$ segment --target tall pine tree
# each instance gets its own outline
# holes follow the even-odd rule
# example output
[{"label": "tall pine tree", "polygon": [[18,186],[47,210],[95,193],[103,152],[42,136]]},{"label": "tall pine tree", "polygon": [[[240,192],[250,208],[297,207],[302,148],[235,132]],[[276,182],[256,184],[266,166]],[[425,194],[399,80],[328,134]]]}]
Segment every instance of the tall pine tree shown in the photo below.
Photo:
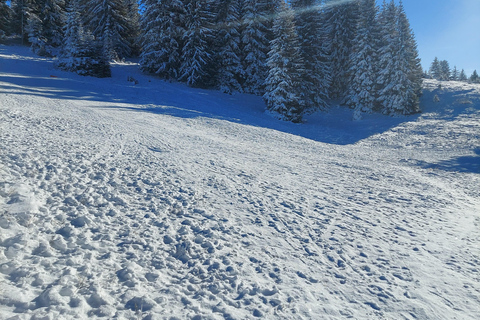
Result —
[{"label": "tall pine tree", "polygon": [[268,60],[269,72],[266,81],[266,92],[264,95],[268,110],[279,115],[281,119],[294,122],[301,122],[305,109],[305,104],[302,98],[302,78],[305,72],[300,50],[300,44],[294,22],[294,12],[285,4],[283,0],[279,0],[279,4],[278,15],[275,19],[273,27],[274,37],[271,44],[271,49]]},{"label": "tall pine tree", "polygon": [[96,38],[96,40],[102,42],[103,54],[110,60],[117,60],[126,57],[130,55],[133,44],[129,42],[129,25],[127,7],[124,0],[88,0],[84,9],[86,12],[86,17],[85,24]]},{"label": "tall pine tree", "polygon": [[407,76],[410,83],[407,88],[408,90],[408,102],[402,113],[405,114],[410,114],[420,112],[419,98],[422,94],[423,76],[423,72],[416,42],[414,34],[405,12],[402,1],[401,0],[398,9],[398,26],[400,42],[401,46],[399,52],[400,59],[404,59],[408,63],[407,70]]},{"label": "tall pine tree", "polygon": [[321,17],[320,12],[319,1],[315,0],[291,0],[290,2],[295,13],[295,22],[300,44],[300,53],[304,64],[305,70],[302,81],[303,88],[301,93],[306,109],[310,110],[327,109],[328,92],[330,84],[330,70],[325,45],[322,40]]},{"label": "tall pine tree", "polygon": [[10,34],[11,29],[11,25],[12,13],[10,7],[6,4],[6,0],[0,0],[0,41],[5,38],[8,34]]},{"label": "tall pine tree", "polygon": [[216,46],[218,50],[215,54],[214,61],[218,64],[217,84],[221,91],[228,93],[236,91],[241,93],[244,76],[243,67],[241,61],[241,52],[240,19],[241,11],[240,0],[219,1],[214,11],[218,13],[216,20]]},{"label": "tall pine tree", "polygon": [[331,71],[331,84],[329,92],[329,96],[334,99],[339,98],[344,100],[351,77],[349,71],[351,71],[351,64],[350,56],[356,33],[358,12],[358,2],[354,1],[346,2],[340,2],[337,0],[327,0],[324,4],[323,18],[324,28],[324,37],[329,59]]},{"label": "tall pine tree", "polygon": [[349,106],[355,109],[354,118],[359,120],[362,112],[370,112],[374,109],[376,98],[376,81],[378,73],[378,54],[377,56],[379,33],[376,19],[377,13],[377,8],[374,0],[359,0],[359,8],[360,12],[356,35],[350,58],[351,62],[350,72],[351,78],[349,85],[348,94],[345,102]]},{"label": "tall pine tree", "polygon": [[214,38],[214,33],[212,29],[214,16],[210,9],[210,2],[207,0],[186,0],[185,32],[183,36],[184,45],[182,49],[182,53],[180,69],[180,80],[184,81],[191,86],[213,86],[211,74],[214,70],[210,69],[214,52],[212,46]]},{"label": "tall pine tree", "polygon": [[259,95],[265,93],[265,81],[268,72],[267,61],[268,52],[270,51],[270,42],[273,38],[271,28],[275,7],[272,3],[264,0],[244,0],[243,17],[243,22],[241,36],[242,50],[243,54],[241,58],[244,72],[244,76],[243,91],[245,92]]},{"label": "tall pine tree", "polygon": [[157,74],[162,77],[168,79],[177,79],[180,75],[181,53],[184,41],[183,36],[185,32],[185,23],[186,9],[184,3],[180,0],[163,1],[153,0],[145,0],[143,4],[145,9],[142,18],[142,27],[144,31],[142,38],[142,50],[140,64],[141,69],[146,72]]}]

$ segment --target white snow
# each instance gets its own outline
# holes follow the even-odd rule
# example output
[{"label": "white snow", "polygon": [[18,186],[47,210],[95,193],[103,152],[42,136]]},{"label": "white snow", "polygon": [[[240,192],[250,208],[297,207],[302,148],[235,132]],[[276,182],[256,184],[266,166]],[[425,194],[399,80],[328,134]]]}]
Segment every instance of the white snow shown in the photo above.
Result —
[{"label": "white snow", "polygon": [[[339,107],[308,117],[305,125],[280,122],[267,115],[261,98],[249,95],[226,95],[212,90],[200,90],[142,75],[134,63],[114,64],[112,79],[95,79],[55,70],[52,60],[35,57],[25,47],[0,46],[0,319],[326,319],[478,319],[480,305],[480,86],[457,82],[426,81],[422,102],[424,114],[393,118],[366,114],[361,121],[352,121],[352,111]],[[137,85],[127,80],[128,76],[139,80]]]}]

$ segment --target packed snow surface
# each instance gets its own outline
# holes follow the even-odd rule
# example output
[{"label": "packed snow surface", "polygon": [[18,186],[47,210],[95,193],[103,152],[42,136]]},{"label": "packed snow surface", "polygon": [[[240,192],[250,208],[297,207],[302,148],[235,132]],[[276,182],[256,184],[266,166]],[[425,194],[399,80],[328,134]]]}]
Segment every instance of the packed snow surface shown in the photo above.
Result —
[{"label": "packed snow surface", "polygon": [[140,74],[135,63],[114,64],[112,79],[87,78],[53,69],[53,60],[33,56],[25,47],[0,46],[0,319],[328,319],[480,319],[480,86],[457,82],[426,81],[421,114],[397,118],[366,114],[361,121],[352,121],[352,111],[339,107],[309,116],[304,124],[283,123],[266,114],[261,98],[248,95],[227,95],[211,90],[193,89]]}]

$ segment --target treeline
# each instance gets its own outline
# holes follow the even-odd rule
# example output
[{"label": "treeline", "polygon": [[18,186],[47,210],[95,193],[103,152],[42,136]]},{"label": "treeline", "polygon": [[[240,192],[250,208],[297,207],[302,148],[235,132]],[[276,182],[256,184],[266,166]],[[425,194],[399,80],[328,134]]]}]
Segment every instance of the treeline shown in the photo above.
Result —
[{"label": "treeline", "polygon": [[468,78],[463,68],[460,72],[455,65],[453,69],[450,68],[450,63],[446,60],[439,60],[436,56],[429,69],[425,74],[425,77],[438,80],[445,81],[451,80],[454,81],[462,81],[466,82],[468,81],[474,83],[480,83],[480,77],[475,69],[472,74]]},{"label": "treeline", "polygon": [[[356,118],[363,112],[380,112],[386,114],[411,114],[419,111],[422,73],[415,40],[402,4],[396,5],[393,0],[377,8],[375,0],[342,1],[338,0],[266,0],[142,0],[142,15],[138,13],[137,0],[12,0],[10,13],[0,15],[0,28],[4,34],[13,33],[21,34],[24,40],[29,42],[36,54],[58,56],[58,67],[86,75],[109,76],[108,62],[136,54],[140,55],[140,68],[145,72],[167,79],[184,82],[193,87],[216,88],[228,93],[241,92],[262,95],[269,110],[284,120],[299,122],[306,113],[326,109],[332,100],[355,109]],[[7,7],[4,0],[0,0],[1,8]]]}]

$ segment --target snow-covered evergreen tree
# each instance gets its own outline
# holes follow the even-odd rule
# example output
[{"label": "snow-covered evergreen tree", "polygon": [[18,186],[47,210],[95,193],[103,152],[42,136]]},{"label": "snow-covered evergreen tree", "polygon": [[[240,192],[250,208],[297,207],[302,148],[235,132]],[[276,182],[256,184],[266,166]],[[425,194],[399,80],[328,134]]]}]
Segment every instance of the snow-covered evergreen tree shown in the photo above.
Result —
[{"label": "snow-covered evergreen tree", "polygon": [[74,72],[80,75],[100,77],[107,77],[111,76],[110,66],[107,60],[103,55],[102,44],[95,41],[93,35],[83,28],[82,18],[80,14],[81,8],[79,4],[79,0],[71,0],[68,9],[63,50],[56,63],[57,67],[64,70]]},{"label": "snow-covered evergreen tree", "polygon": [[183,36],[185,32],[185,21],[186,11],[184,3],[180,0],[163,1],[153,0],[145,0],[143,4],[145,9],[142,18],[142,27],[143,31],[142,44],[142,50],[140,64],[142,70],[149,73],[154,73],[164,78],[171,79],[177,79],[180,75],[181,53],[183,46]]},{"label": "snow-covered evergreen tree", "polygon": [[462,81],[467,81],[467,77],[465,72],[464,69],[462,69],[459,75],[459,79],[457,80]]},{"label": "snow-covered evergreen tree", "polygon": [[[11,7],[13,11],[12,26],[13,32],[21,36],[24,43],[28,42],[29,35],[29,31],[28,24],[29,18],[32,13],[35,14],[35,10],[38,6],[35,0],[11,0]],[[38,14],[39,9],[36,12]]]},{"label": "snow-covered evergreen tree", "polygon": [[58,48],[62,47],[64,35],[63,28],[64,28],[66,19],[65,4],[65,0],[44,0],[43,7],[41,8],[40,17],[42,23],[41,36],[44,42],[42,44],[42,52],[36,52],[43,55],[54,56],[58,55]]},{"label": "snow-covered evergreen tree", "polygon": [[295,22],[300,44],[300,53],[304,64],[305,70],[302,80],[302,84],[303,88],[301,94],[307,110],[323,110],[327,109],[327,105],[328,93],[330,85],[330,70],[326,48],[322,38],[321,20],[319,4],[318,0],[291,0],[290,2],[295,14]]},{"label": "snow-covered evergreen tree", "polygon": [[[379,16],[379,23],[381,27],[381,46],[379,52],[379,72],[377,80],[377,106],[378,110],[385,114],[391,115],[400,114],[410,114],[419,111],[418,96],[416,78],[411,74],[418,71],[413,69],[416,65],[412,58],[410,39],[409,35],[410,31],[402,25],[401,8],[396,6],[394,1],[392,0],[388,4],[384,1],[383,8]],[[417,75],[421,78],[421,72]]]},{"label": "snow-covered evergreen tree", "polygon": [[0,0],[0,41],[6,37],[9,34],[11,30],[11,26],[12,12],[9,6],[7,5],[6,0]]},{"label": "snow-covered evergreen tree", "polygon": [[455,65],[451,72],[450,80],[457,81],[458,81],[459,77],[459,72],[456,66]]},{"label": "snow-covered evergreen tree", "polygon": [[438,80],[447,81],[450,79],[450,73],[451,73],[448,61],[447,60],[443,60],[439,62],[440,68],[440,76]]},{"label": "snow-covered evergreen tree", "polygon": [[294,22],[294,12],[285,4],[283,0],[279,0],[279,4],[278,15],[275,19],[273,28],[274,36],[271,45],[271,50],[267,61],[269,68],[268,76],[266,80],[266,92],[264,95],[268,110],[278,115],[283,120],[295,122],[301,122],[303,114],[305,110],[305,104],[302,98],[302,78],[305,72],[300,50],[300,45]]},{"label": "snow-covered evergreen tree", "polygon": [[214,38],[214,33],[212,29],[214,20],[214,15],[211,11],[209,0],[186,0],[185,31],[183,38],[184,44],[182,49],[182,53],[180,69],[180,80],[184,81],[191,86],[204,86],[208,87],[213,85],[210,66],[214,52],[212,46]]},{"label": "snow-covered evergreen tree", "polygon": [[241,36],[242,50],[243,54],[241,58],[244,72],[244,76],[243,91],[245,92],[259,95],[264,93],[265,80],[268,72],[267,61],[268,52],[270,51],[270,41],[273,39],[271,27],[275,10],[275,6],[271,2],[263,0],[244,0],[243,15],[243,22]]},{"label": "snow-covered evergreen tree", "polygon": [[26,32],[28,36],[28,41],[31,45],[32,51],[38,54],[43,55],[45,54],[45,44],[47,40],[43,34],[43,25],[41,17],[41,10],[44,4],[44,0],[31,0],[27,2],[28,8],[27,21],[26,28]]},{"label": "snow-covered evergreen tree", "polygon": [[349,106],[355,109],[354,118],[359,119],[362,112],[370,112],[374,109],[376,98],[376,81],[378,73],[378,54],[377,56],[379,33],[376,19],[377,11],[375,0],[359,0],[359,19],[357,28],[357,32],[351,54],[351,66],[349,71],[351,75],[351,80],[349,84],[348,94],[345,102]]},{"label": "snow-covered evergreen tree", "polygon": [[480,82],[480,78],[476,70],[474,70],[469,80],[473,83],[478,83]]},{"label": "snow-covered evergreen tree", "polygon": [[439,59],[436,56],[430,67],[429,72],[432,78],[435,79],[439,80],[441,76],[441,72],[440,63]]},{"label": "snow-covered evergreen tree", "polygon": [[349,73],[350,69],[350,56],[356,33],[358,12],[358,2],[354,1],[346,2],[338,2],[338,0],[325,0],[324,5],[323,18],[322,18],[324,30],[324,40],[327,50],[330,64],[331,74],[331,84],[329,92],[329,96],[335,99],[337,98],[344,99],[347,92],[349,82],[351,78]]},{"label": "snow-covered evergreen tree", "polygon": [[117,60],[125,57],[131,54],[132,43],[128,42],[130,38],[128,32],[130,30],[129,25],[127,8],[125,0],[88,0],[85,7],[86,13],[85,23],[97,40],[102,43],[103,53],[109,60]]},{"label": "snow-covered evergreen tree", "polygon": [[414,34],[405,12],[402,1],[400,1],[398,8],[398,20],[397,22],[399,30],[399,36],[401,45],[399,52],[400,59],[405,59],[408,64],[407,76],[410,83],[408,87],[408,102],[402,113],[405,114],[410,114],[420,112],[420,108],[419,99],[422,94],[423,78],[423,70],[421,65],[421,61],[419,57],[418,49]]},{"label": "snow-covered evergreen tree", "polygon": [[228,93],[236,91],[241,93],[244,76],[244,72],[241,60],[241,48],[240,25],[239,19],[241,14],[241,8],[239,0],[218,1],[214,11],[217,12],[216,25],[216,45],[218,48],[218,52],[216,52],[214,60],[218,69],[217,80],[217,84],[221,91]]},{"label": "snow-covered evergreen tree", "polygon": [[140,22],[139,1],[137,0],[123,0],[127,11],[126,20],[127,18],[126,25],[126,39],[130,47],[130,55],[135,56],[139,56],[141,48],[140,33],[141,35]]}]

